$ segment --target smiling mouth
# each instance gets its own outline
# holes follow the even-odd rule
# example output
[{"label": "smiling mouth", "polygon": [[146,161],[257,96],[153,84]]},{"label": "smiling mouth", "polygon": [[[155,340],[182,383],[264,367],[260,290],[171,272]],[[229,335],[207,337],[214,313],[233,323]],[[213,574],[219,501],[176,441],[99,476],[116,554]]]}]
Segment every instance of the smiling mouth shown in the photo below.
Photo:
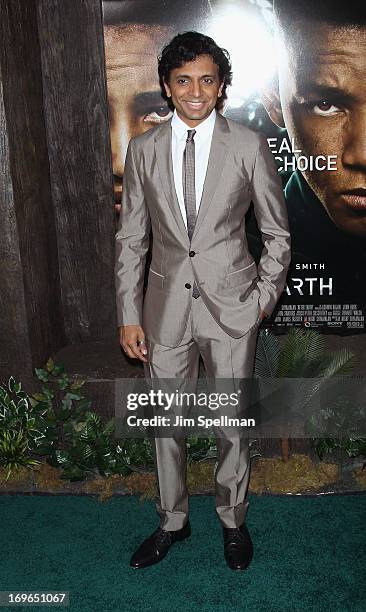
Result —
[{"label": "smiling mouth", "polygon": [[358,188],[342,192],[341,196],[344,202],[352,209],[357,212],[361,212],[366,213],[366,188]]},{"label": "smiling mouth", "polygon": [[199,108],[203,106],[204,104],[204,102],[202,101],[199,102],[195,101],[185,101],[186,103],[187,104],[193,108]]}]

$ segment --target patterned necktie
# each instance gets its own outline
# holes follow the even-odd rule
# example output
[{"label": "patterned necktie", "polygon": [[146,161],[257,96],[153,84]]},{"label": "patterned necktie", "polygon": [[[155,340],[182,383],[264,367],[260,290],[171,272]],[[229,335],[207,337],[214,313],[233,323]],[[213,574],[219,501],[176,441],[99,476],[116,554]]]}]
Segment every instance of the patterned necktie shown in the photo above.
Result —
[{"label": "patterned necktie", "polygon": [[[190,242],[191,241],[196,221],[196,203],[195,180],[195,147],[194,138],[196,131],[192,129],[187,131],[187,136],[186,145],[183,156],[183,174],[183,188],[184,202],[186,211],[187,223],[187,229]],[[200,294],[195,281],[194,283],[192,295],[194,298],[198,298]]]}]

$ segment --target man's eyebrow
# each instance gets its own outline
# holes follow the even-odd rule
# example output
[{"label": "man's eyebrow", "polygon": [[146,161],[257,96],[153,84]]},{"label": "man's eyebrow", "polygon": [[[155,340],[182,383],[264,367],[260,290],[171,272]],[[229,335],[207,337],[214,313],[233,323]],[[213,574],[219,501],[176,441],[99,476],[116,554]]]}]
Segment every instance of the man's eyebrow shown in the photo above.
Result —
[{"label": "man's eyebrow", "polygon": [[[177,74],[175,78],[185,78],[190,79],[191,77],[191,75],[181,74]],[[213,74],[203,74],[205,75],[201,75],[200,78],[215,78],[215,75]]]},{"label": "man's eyebrow", "polygon": [[330,98],[333,100],[350,100],[354,98],[354,96],[348,92],[336,86],[327,85],[323,85],[315,82],[306,82],[302,83],[298,89],[298,94],[302,97],[308,98],[308,96],[315,95],[320,98]]},{"label": "man's eyebrow", "polygon": [[147,108],[154,108],[158,106],[165,106],[167,102],[163,99],[159,90],[155,91],[149,91],[138,93],[134,96],[134,106],[136,107],[136,111],[140,109],[146,111]]}]

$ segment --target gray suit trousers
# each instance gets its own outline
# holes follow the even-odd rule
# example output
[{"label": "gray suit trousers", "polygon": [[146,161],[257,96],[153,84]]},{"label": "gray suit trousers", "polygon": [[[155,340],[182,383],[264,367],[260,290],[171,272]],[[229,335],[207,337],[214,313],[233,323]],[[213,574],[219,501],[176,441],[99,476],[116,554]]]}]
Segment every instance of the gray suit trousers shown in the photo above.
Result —
[{"label": "gray suit trousers", "polygon": [[[258,329],[257,323],[242,338],[234,338],[225,333],[212,316],[202,299],[193,299],[185,333],[179,346],[173,348],[153,343],[147,336],[148,362],[144,366],[146,379],[170,379],[177,378],[180,383],[175,388],[182,392],[189,390],[185,385],[197,381],[200,354],[203,360],[207,379],[248,379],[252,377]],[[215,500],[216,510],[220,520],[225,527],[232,528],[238,527],[244,522],[249,504],[247,500],[250,472],[249,442],[247,436],[227,435],[222,428],[217,438],[218,460],[215,476]],[[187,523],[189,508],[186,481],[186,445],[184,437],[178,436],[167,438],[154,438],[155,463],[160,499],[157,506],[161,528],[172,531],[180,529]]]}]

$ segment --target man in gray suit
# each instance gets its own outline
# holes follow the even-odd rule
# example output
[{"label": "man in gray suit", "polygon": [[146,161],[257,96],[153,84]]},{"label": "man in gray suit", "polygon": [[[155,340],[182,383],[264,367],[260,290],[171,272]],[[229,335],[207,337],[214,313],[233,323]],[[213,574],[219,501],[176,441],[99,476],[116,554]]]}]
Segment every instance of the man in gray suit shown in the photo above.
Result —
[{"label": "man in gray suit", "polygon": [[[209,379],[244,379],[252,376],[258,327],[264,317],[271,314],[284,287],[290,256],[290,241],[285,203],[274,160],[264,137],[223,117],[220,113],[232,76],[229,55],[210,38],[196,32],[187,32],[177,36],[165,47],[159,60],[159,75],[163,93],[175,111],[172,120],[132,139],[127,152],[120,219],[116,239],[116,290],[120,342],[127,355],[143,361],[146,377],[151,380],[180,378],[183,382],[197,380],[200,354]],[[246,569],[252,559],[253,546],[245,521],[250,470],[249,439],[239,435],[233,438],[222,431],[217,439],[218,463],[215,476],[217,512],[223,527],[225,560],[231,569]],[[137,550],[131,560],[132,567],[139,568],[157,563],[164,558],[172,544],[190,536],[186,482],[186,445],[183,437],[176,435],[169,438],[155,437],[155,459],[160,498],[157,508],[161,519],[160,526]],[[245,216],[252,200],[264,247],[258,268],[248,249],[245,230]],[[143,293],[145,264],[151,228],[153,237],[152,257],[144,300]]]}]

